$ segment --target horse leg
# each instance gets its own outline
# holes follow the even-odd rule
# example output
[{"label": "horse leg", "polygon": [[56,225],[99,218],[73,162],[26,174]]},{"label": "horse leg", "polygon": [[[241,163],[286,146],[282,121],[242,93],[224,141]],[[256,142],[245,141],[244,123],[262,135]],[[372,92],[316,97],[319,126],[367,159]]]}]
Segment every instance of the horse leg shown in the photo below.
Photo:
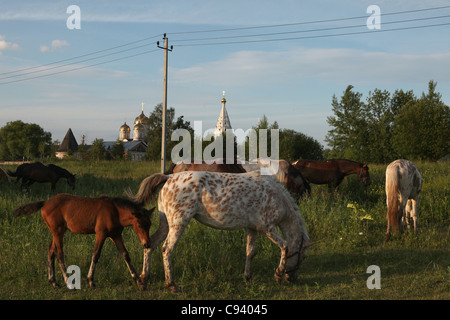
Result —
[{"label": "horse leg", "polygon": [[147,285],[150,272],[151,255],[156,248],[158,247],[161,242],[165,240],[168,234],[169,230],[167,219],[164,213],[160,211],[159,215],[160,223],[158,228],[156,232],[151,236],[150,241],[150,248],[145,248],[144,251],[143,268],[140,277],[142,281],[143,288],[145,289]]},{"label": "horse leg", "polygon": [[274,276],[277,283],[280,283],[285,272],[286,262],[287,252],[288,254],[288,249],[287,242],[281,237],[276,228],[277,227],[273,227],[268,230],[265,233],[266,236],[281,249],[281,254],[280,263],[278,267]]},{"label": "horse leg", "polygon": [[56,282],[55,275],[54,263],[55,257],[56,246],[52,238],[51,242],[48,249],[48,279],[51,285],[55,288],[58,286]]},{"label": "horse leg", "polygon": [[248,282],[251,278],[251,262],[255,254],[255,246],[254,246],[257,235],[256,231],[251,229],[247,229],[247,240],[246,255],[246,259],[244,275],[245,278]]},{"label": "horse leg", "polygon": [[113,238],[112,239],[118,250],[122,255],[134,281],[135,281],[140,290],[143,290],[142,282],[132,265],[131,260],[129,254],[124,245],[122,235],[118,235]]},{"label": "horse leg", "polygon": [[413,220],[414,232],[416,235],[418,232],[418,228],[417,224],[418,218],[418,211],[419,197],[417,196],[416,198],[412,199],[411,198],[408,202],[410,206],[410,210],[408,213],[410,217],[411,220],[411,216]]},{"label": "horse leg", "polygon": [[101,252],[106,236],[103,234],[97,233],[96,235],[96,239],[90,267],[87,278],[88,283],[91,288],[95,288],[94,279],[94,275],[95,267],[100,257]]},{"label": "horse leg", "polygon": [[68,274],[67,276],[66,268],[64,260],[63,243],[64,230],[62,230],[56,234],[53,235],[53,240],[56,251],[56,257],[58,261],[60,269],[63,275],[64,279],[64,283],[67,284]]},{"label": "horse leg", "polygon": [[169,288],[172,293],[177,293],[178,289],[173,280],[171,257],[176,246],[183,232],[189,221],[180,222],[178,225],[172,225],[170,226],[168,235],[164,244],[162,248],[163,255],[163,259],[165,274],[165,286]]}]

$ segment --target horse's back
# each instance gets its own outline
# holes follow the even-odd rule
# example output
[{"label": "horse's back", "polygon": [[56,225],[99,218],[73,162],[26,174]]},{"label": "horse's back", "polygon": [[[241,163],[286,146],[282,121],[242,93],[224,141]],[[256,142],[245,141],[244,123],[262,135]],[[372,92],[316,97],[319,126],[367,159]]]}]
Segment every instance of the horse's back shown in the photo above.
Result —
[{"label": "horse's back", "polygon": [[415,165],[410,161],[403,159],[399,159],[392,162],[387,166],[386,171],[386,193],[391,192],[395,186],[398,190],[397,191],[400,196],[407,199],[414,198],[420,193],[422,185],[422,178],[420,173]]},{"label": "horse's back", "polygon": [[236,229],[250,226],[258,229],[262,222],[260,218],[264,216],[268,220],[275,220],[279,218],[280,207],[285,205],[279,198],[279,188],[284,189],[273,177],[260,175],[259,171],[240,174],[198,171],[174,173],[162,188],[158,200],[158,207],[176,219],[190,218],[194,217],[201,222],[209,226],[222,229]]},{"label": "horse's back", "polygon": [[55,196],[46,201],[42,210],[42,215],[47,224],[53,224],[55,225],[65,223],[68,229],[74,233],[81,234],[87,234],[94,233],[99,222],[101,219],[101,224],[108,223],[108,221],[117,220],[119,219],[117,210],[113,203],[106,197],[92,198],[77,196],[63,193]]}]

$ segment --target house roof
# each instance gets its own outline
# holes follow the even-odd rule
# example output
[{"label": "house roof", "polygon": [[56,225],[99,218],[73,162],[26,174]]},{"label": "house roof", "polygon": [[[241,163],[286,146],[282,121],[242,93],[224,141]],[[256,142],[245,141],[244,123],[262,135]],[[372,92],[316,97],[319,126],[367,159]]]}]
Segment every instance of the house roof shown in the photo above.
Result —
[{"label": "house roof", "polygon": [[73,151],[77,151],[78,147],[78,144],[75,138],[71,129],[72,128],[69,128],[62,142],[57,151],[60,152],[68,152],[69,149]]},{"label": "house roof", "polygon": [[[147,148],[147,144],[143,141],[126,141],[128,142],[123,142],[124,147],[124,151],[133,151],[146,150]],[[116,141],[104,141],[103,144],[105,148],[105,150],[110,151],[111,151],[113,146],[118,142]]]}]

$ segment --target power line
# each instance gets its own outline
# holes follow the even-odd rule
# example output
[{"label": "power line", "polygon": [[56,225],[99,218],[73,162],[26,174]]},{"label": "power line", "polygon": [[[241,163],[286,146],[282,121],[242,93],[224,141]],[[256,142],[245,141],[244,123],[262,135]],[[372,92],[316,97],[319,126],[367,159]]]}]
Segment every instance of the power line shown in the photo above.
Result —
[{"label": "power line", "polygon": [[[32,71],[13,75],[5,77],[0,77],[0,81],[6,79],[18,77],[30,74],[33,74],[43,72],[47,72],[47,71],[65,67],[76,64],[89,61],[98,59],[114,55],[129,51],[156,44],[156,42],[152,42],[152,43],[142,45],[126,49],[111,53],[100,56],[82,60],[72,63],[65,64],[52,67],[41,70]],[[31,69],[35,69],[39,67],[31,67],[33,68],[28,68],[28,70]],[[56,63],[52,63],[51,65],[55,64]],[[104,49],[103,52],[105,51]],[[66,61],[68,60],[67,58]]]},{"label": "power line", "polygon": [[[324,23],[344,21],[352,20],[356,19],[369,18],[365,15],[363,16],[357,16],[353,17],[339,18],[320,20],[315,20],[303,22],[299,22],[282,24],[264,25],[260,26],[244,27],[231,28],[217,29],[204,30],[190,31],[186,31],[172,32],[167,34],[185,34],[200,33],[221,32],[236,31],[256,29],[269,28],[284,27],[309,24]],[[403,11],[385,13],[381,14],[384,16],[413,13],[444,9],[450,8],[450,6],[439,6],[441,7],[436,7],[419,9]]]},{"label": "power line", "polygon": [[[292,30],[267,33],[261,33],[242,35],[226,35],[213,37],[171,40],[174,42],[184,42],[176,46],[185,47],[206,46],[271,42],[333,37],[364,34],[407,30],[446,26],[450,23],[441,23],[436,24],[403,27],[388,29],[369,30],[341,33],[291,37],[282,37],[267,39],[250,40],[240,41],[219,41],[204,43],[185,43],[187,42],[207,41],[231,39],[238,39],[256,37],[269,37],[299,33],[318,32],[348,29],[367,26],[366,24],[335,27],[330,27],[302,30]],[[0,73],[0,75],[9,75],[5,77],[0,77],[0,81],[32,74],[47,72],[53,70],[74,65],[85,62],[103,58],[155,44],[157,42],[152,42],[126,49],[98,56],[93,56],[95,55],[150,40],[163,35],[162,33],[148,37],[101,50],[41,65]],[[298,26],[303,25],[346,21],[369,17],[365,16],[351,17],[291,23],[260,26],[190,31],[173,32],[169,34],[191,34],[238,31],[267,28],[276,28]],[[157,49],[155,49],[89,65],[20,79],[1,82],[0,85],[29,80],[83,69],[133,57],[157,51]],[[427,17],[385,22],[383,22],[383,26],[386,25],[437,19],[448,18],[450,15],[443,15],[441,16]],[[388,16],[446,9],[450,6],[437,7],[385,13],[381,16]],[[57,64],[71,61],[75,61],[58,66]],[[28,71],[34,69],[41,69],[43,70]],[[78,60],[89,56],[90,58]]]},{"label": "power line", "polygon": [[158,49],[154,49],[154,50],[145,51],[143,52],[114,59],[93,64],[70,69],[68,70],[64,70],[51,73],[47,74],[30,77],[26,78],[20,79],[4,82],[0,82],[0,85],[8,84],[12,83],[25,81],[55,75],[64,73],[71,72],[88,68],[104,64],[109,63],[134,57],[158,51]]},{"label": "power line", "polygon": [[[116,46],[104,49],[89,53],[69,58],[49,63],[36,66],[19,69],[12,71],[0,73],[0,75],[2,75],[20,72],[35,69],[44,67],[60,63],[74,60],[93,55],[113,50],[127,46],[159,37],[163,35],[164,34],[158,34],[153,36],[134,41],[126,43]],[[150,44],[154,44],[157,42],[154,42]],[[88,61],[89,59],[85,60],[83,61]],[[96,58],[91,58],[94,59]]]},{"label": "power line", "polygon": [[[178,39],[171,40],[173,42],[203,41],[216,40],[229,39],[244,38],[255,37],[270,36],[290,34],[300,33],[317,32],[335,30],[347,29],[365,27],[368,25],[364,24],[362,25],[354,25],[338,27],[331,27],[316,29],[311,29],[290,31],[286,31],[270,33],[265,33],[242,35],[227,36],[223,36],[204,38]],[[427,20],[446,18],[450,17],[450,15],[445,15],[443,16],[438,16],[422,18],[419,18],[403,20],[387,22],[383,22],[383,25],[396,24],[409,22],[413,22]]]},{"label": "power line", "polygon": [[374,30],[354,32],[333,34],[317,35],[297,37],[280,38],[270,39],[253,40],[241,41],[217,42],[206,43],[198,44],[181,44],[177,47],[185,47],[204,46],[223,45],[256,43],[271,42],[282,41],[299,40],[319,38],[333,37],[342,36],[354,35],[365,34],[374,34],[387,32],[407,30],[424,28],[445,26],[450,25],[450,22],[448,23],[435,24],[429,25],[413,26],[397,28],[389,29],[382,29],[374,31]]}]

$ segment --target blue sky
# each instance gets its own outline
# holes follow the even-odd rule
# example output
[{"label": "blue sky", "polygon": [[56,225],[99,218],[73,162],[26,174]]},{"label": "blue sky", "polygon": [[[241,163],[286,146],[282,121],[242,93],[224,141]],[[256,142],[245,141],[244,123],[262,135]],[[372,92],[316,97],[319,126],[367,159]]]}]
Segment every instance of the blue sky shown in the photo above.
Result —
[{"label": "blue sky", "polygon": [[[418,95],[427,90],[428,80],[435,80],[445,103],[450,105],[450,25],[425,28],[410,27],[450,22],[450,17],[437,18],[394,24],[390,22],[450,15],[450,8],[393,15],[384,14],[450,5],[449,1],[438,0],[426,1],[296,1],[292,0],[266,1],[98,1],[75,0],[65,1],[0,1],[0,83],[76,68],[80,70],[0,85],[0,127],[15,119],[38,124],[51,133],[53,140],[62,140],[68,128],[72,129],[79,143],[85,134],[88,143],[95,139],[114,140],[118,138],[119,128],[125,120],[131,126],[144,101],[144,111],[147,116],[163,98],[163,52],[152,41],[162,41],[162,34],[166,33],[174,51],[169,53],[168,105],[175,108],[176,116],[183,115],[187,121],[203,121],[203,129],[214,128],[220,112],[222,91],[226,90],[227,108],[233,128],[250,129],[265,114],[271,122],[277,121],[281,127],[303,132],[325,145],[324,139],[329,129],[325,118],[332,115],[331,102],[333,94],[339,97],[350,83],[365,97],[376,88],[393,92],[397,89],[412,90]],[[381,11],[381,30],[369,30],[365,25],[370,14],[366,12],[369,5],[378,5]],[[70,15],[66,11],[71,4],[80,7],[81,29],[67,29],[66,22]],[[362,17],[358,19],[310,24],[248,29],[244,28],[346,18]],[[183,40],[218,37],[210,42],[239,41],[233,45],[182,46],[188,44],[206,44],[205,40]],[[111,48],[117,46],[121,48],[43,67],[43,65]],[[355,26],[361,27],[317,32],[291,33],[303,30]],[[317,36],[322,37],[260,42],[249,42],[255,40]],[[263,34],[280,33],[273,36],[230,38],[223,37]],[[326,35],[351,32],[365,33],[332,37]],[[22,71],[29,74],[13,77],[19,69],[39,67]],[[122,45],[154,36],[154,38],[126,46]],[[218,29],[239,29],[219,32],[204,32]],[[385,32],[389,29],[401,27],[406,30]],[[115,55],[102,56],[122,50],[129,50]],[[103,62],[119,58],[123,59],[108,63]],[[44,72],[48,67],[58,67]],[[89,68],[85,66],[103,63]]]}]

